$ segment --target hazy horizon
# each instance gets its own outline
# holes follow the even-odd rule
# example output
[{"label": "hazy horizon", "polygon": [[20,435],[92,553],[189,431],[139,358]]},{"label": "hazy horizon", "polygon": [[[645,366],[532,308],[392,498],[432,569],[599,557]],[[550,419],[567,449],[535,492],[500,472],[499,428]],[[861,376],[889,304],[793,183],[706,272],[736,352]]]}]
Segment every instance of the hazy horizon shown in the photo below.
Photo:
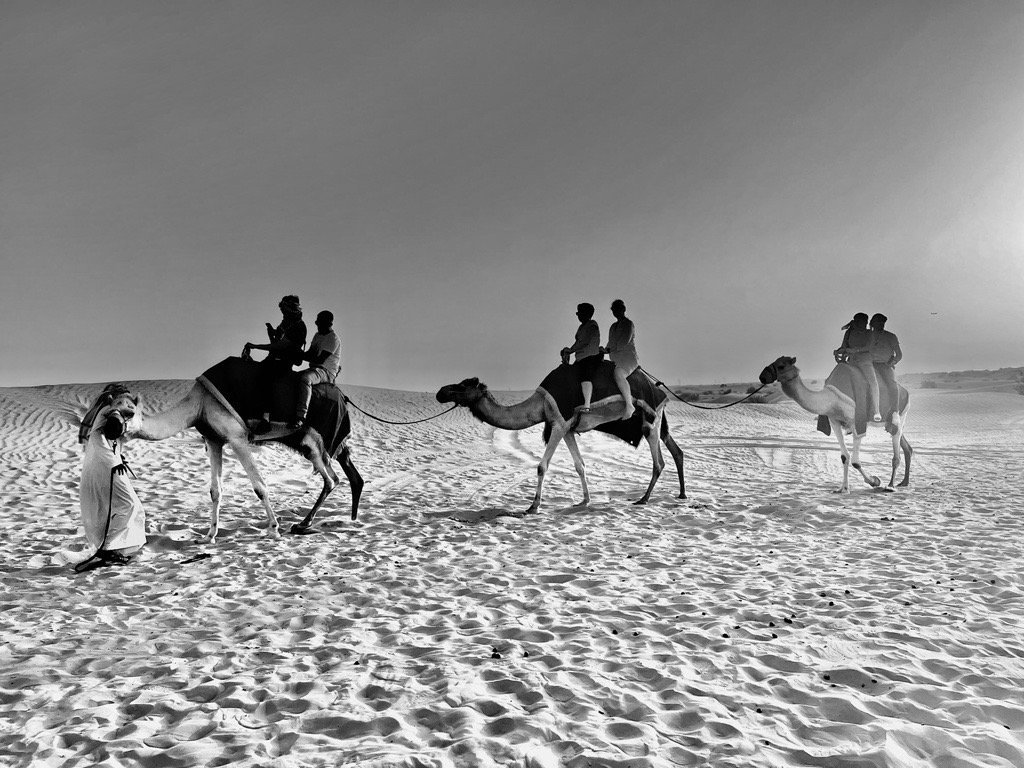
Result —
[{"label": "hazy horizon", "polygon": [[265,342],[264,322],[278,323],[280,296],[299,294],[311,338],[316,311],[332,309],[343,345],[341,383],[423,392],[474,375],[497,389],[531,390],[558,361],[558,350],[574,338],[576,303],[590,301],[606,338],[612,299],[626,301],[643,367],[670,384],[752,381],[778,355],[794,355],[808,379],[825,376],[851,314],[884,312],[905,350],[898,373],[999,369],[1024,363],[1024,4],[1013,2],[611,2],[167,3],[88,0],[80,3],[18,2],[0,6],[0,146],[1,386],[192,378],[250,341]]}]

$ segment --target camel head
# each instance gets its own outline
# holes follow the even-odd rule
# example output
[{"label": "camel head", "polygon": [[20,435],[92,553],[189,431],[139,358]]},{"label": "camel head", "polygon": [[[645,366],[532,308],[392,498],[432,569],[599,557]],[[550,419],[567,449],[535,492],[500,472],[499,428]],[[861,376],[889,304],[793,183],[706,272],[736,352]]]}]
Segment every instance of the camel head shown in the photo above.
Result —
[{"label": "camel head", "polygon": [[438,390],[436,398],[439,403],[454,403],[461,406],[469,407],[476,403],[484,397],[488,390],[486,385],[474,377],[462,381],[456,384],[447,385]]},{"label": "camel head", "polygon": [[799,374],[795,366],[796,358],[783,356],[778,358],[775,362],[764,368],[759,378],[760,384],[765,385],[779,380],[786,381],[790,379]]},{"label": "camel head", "polygon": [[132,430],[137,430],[141,422],[140,396],[124,391],[113,395],[110,405],[100,413],[104,435],[111,440],[116,440]]}]

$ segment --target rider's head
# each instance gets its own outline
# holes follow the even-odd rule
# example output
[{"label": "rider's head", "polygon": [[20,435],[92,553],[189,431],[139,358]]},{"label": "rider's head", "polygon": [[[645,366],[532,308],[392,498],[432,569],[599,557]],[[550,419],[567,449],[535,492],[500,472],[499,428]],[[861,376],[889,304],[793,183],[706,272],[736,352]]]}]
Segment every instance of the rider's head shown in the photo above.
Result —
[{"label": "rider's head", "polygon": [[855,314],[851,322],[848,323],[841,328],[844,330],[851,327],[858,328],[866,328],[868,321],[868,317],[866,313],[859,312]]},{"label": "rider's head", "polygon": [[621,299],[615,299],[612,303],[610,308],[612,312],[617,318],[622,317],[625,313],[626,307],[624,303]]},{"label": "rider's head", "polygon": [[871,317],[870,322],[871,327],[874,329],[882,330],[887,320],[886,316],[880,313],[876,313]]},{"label": "rider's head", "polygon": [[316,318],[315,322],[318,329],[329,330],[332,326],[334,318],[333,313],[327,310],[320,311]]},{"label": "rider's head", "polygon": [[302,310],[298,296],[294,295],[285,295],[278,304],[283,314],[301,315]]},{"label": "rider's head", "polygon": [[576,314],[581,322],[586,322],[592,319],[596,310],[592,304],[584,302],[577,305]]}]

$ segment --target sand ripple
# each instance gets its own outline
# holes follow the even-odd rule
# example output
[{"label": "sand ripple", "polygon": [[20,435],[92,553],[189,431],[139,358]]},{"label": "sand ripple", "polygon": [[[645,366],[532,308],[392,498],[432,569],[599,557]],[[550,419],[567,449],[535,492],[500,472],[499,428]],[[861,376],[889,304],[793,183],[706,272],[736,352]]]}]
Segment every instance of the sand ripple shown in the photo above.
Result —
[{"label": "sand ripple", "polygon": [[[916,448],[913,489],[884,495],[863,487],[839,497],[838,451],[793,404],[757,405],[713,413],[670,406],[674,433],[686,452],[690,500],[674,499],[675,473],[667,469],[648,507],[632,507],[649,478],[649,456],[598,434],[581,438],[594,498],[589,509],[574,507],[580,488],[567,453],[556,453],[541,514],[513,517],[530,502],[541,430],[497,431],[458,411],[423,425],[394,427],[356,417],[355,460],[368,481],[359,522],[348,521],[346,485],[327,502],[322,535],[266,541],[261,513],[238,463],[228,459],[221,539],[215,547],[198,541],[206,526],[207,474],[203,445],[194,433],[129,446],[150,525],[150,545],[135,564],[76,576],[66,566],[85,550],[77,522],[77,418],[98,386],[71,385],[0,390],[0,500],[4,508],[0,665],[0,757],[12,766],[553,766],[764,766],[1009,768],[1024,765],[1024,578],[1020,570],[1022,397],[1006,394],[917,394],[909,438]],[[319,484],[300,458],[270,447],[258,456],[287,526],[314,500]],[[436,413],[431,395],[352,387],[345,392],[365,410],[393,420]],[[190,382],[135,382],[158,408],[183,395]],[[881,473],[888,465],[887,442],[874,435],[864,459]]]}]

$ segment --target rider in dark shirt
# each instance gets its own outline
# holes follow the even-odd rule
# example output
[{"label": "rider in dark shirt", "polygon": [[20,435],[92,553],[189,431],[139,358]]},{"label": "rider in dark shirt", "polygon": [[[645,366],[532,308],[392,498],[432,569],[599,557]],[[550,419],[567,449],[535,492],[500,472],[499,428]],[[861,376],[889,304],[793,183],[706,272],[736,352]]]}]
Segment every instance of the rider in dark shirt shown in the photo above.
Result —
[{"label": "rider in dark shirt", "polygon": [[893,333],[885,330],[886,316],[877,312],[870,320],[873,339],[872,360],[874,370],[878,378],[887,387],[890,397],[889,401],[890,407],[885,416],[887,421],[891,420],[893,412],[898,410],[899,389],[895,376],[895,367],[902,358],[902,353],[897,336]]},{"label": "rider in dark shirt", "polygon": [[[266,328],[269,340],[267,344],[246,343],[242,354],[247,357],[252,349],[268,351],[267,357],[261,362],[267,381],[292,370],[293,366],[301,364],[306,339],[307,329],[302,317],[302,311],[299,299],[296,295],[285,295],[278,304],[282,314],[282,320],[276,328],[266,322]],[[263,420],[252,430],[256,434],[267,432],[271,427],[269,420],[269,413],[264,413]]]},{"label": "rider in dark shirt", "polygon": [[852,321],[842,327],[846,331],[841,346],[834,353],[838,361],[844,357],[844,361],[862,372],[869,388],[869,399],[867,411],[873,421],[879,422],[883,419],[878,411],[879,403],[879,388],[873,364],[873,337],[868,325],[868,316],[864,313],[856,313]]}]

